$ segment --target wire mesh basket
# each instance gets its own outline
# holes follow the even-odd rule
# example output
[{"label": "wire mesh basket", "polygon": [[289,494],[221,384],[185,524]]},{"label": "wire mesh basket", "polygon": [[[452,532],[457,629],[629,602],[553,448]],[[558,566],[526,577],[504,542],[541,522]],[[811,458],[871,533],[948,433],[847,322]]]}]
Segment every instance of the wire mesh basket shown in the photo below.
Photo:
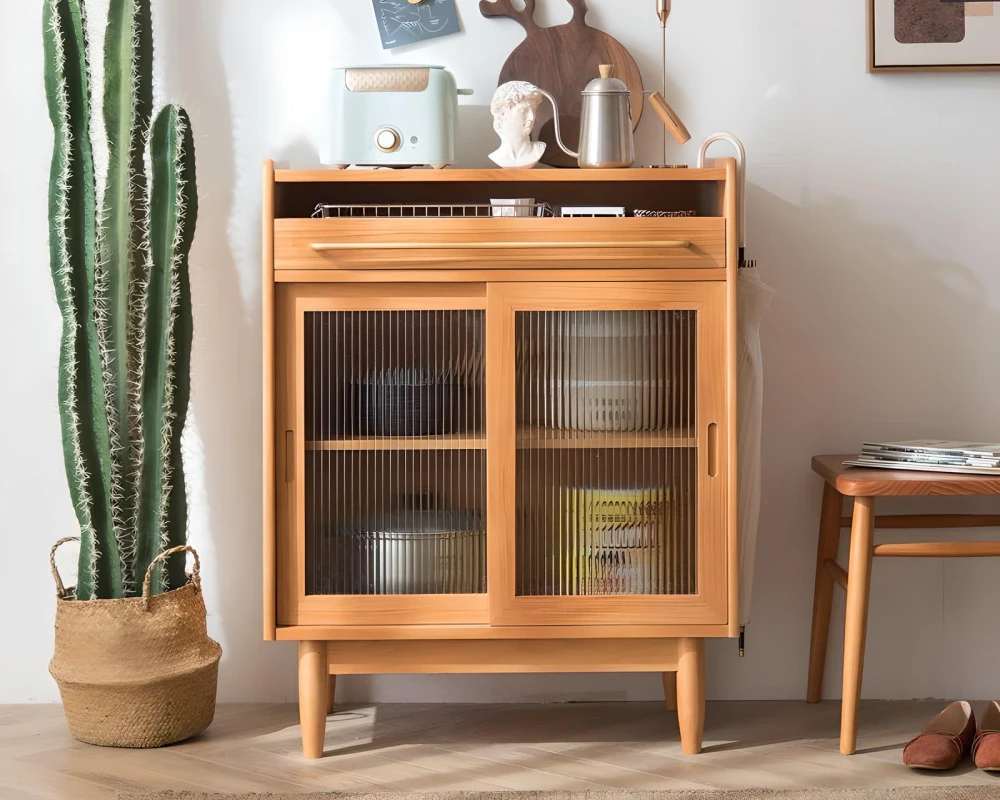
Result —
[{"label": "wire mesh basket", "polygon": [[517,203],[490,203],[453,205],[447,204],[349,204],[345,205],[325,204],[317,205],[312,218],[486,218],[509,217],[554,217],[552,206],[547,203],[536,203],[525,205]]}]

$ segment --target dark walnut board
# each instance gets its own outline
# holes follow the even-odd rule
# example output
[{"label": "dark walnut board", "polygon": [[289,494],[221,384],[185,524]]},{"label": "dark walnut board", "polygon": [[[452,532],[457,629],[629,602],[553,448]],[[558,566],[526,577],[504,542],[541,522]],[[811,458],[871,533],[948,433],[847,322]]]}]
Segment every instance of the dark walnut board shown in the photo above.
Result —
[{"label": "dark walnut board", "polygon": [[[558,101],[564,143],[572,149],[578,149],[582,92],[591,80],[598,77],[600,64],[612,64],[616,69],[616,75],[630,90],[633,127],[637,127],[644,107],[642,79],[637,64],[626,48],[612,36],[586,24],[587,7],[585,0],[567,0],[574,10],[574,16],[568,24],[544,28],[536,24],[533,18],[536,0],[524,0],[524,10],[516,9],[512,0],[480,0],[480,10],[484,17],[507,17],[520,23],[527,33],[525,41],[514,50],[501,70],[498,85],[515,80],[526,81],[550,92]],[[536,124],[540,140],[548,144],[541,162],[554,166],[576,167],[576,161],[564,153],[556,143],[552,109],[546,101],[538,110]]]}]

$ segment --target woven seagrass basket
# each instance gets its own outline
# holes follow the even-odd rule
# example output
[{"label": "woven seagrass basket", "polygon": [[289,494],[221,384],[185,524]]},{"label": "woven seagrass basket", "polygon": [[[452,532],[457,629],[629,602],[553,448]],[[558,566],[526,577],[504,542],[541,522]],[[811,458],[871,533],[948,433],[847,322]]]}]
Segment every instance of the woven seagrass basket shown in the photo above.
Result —
[{"label": "woven seagrass basket", "polygon": [[[64,587],[53,559],[57,548],[75,537],[59,541],[52,549],[52,569],[58,592],[55,632],[55,651],[49,668],[59,687],[69,728],[79,741],[102,746],[137,748],[159,747],[184,740],[203,732],[214,718],[220,645],[208,637],[198,555],[187,545],[166,550],[151,563],[144,580],[142,597],[108,600],[76,601]],[[181,550],[194,555],[194,569],[184,587],[151,597],[149,593],[154,564]]]}]

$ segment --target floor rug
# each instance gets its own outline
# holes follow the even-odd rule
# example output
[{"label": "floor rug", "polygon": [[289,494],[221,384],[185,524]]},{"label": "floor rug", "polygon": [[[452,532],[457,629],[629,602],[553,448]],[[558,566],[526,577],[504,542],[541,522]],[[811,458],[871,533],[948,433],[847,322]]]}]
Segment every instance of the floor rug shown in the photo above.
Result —
[{"label": "floor rug", "polygon": [[972,786],[950,787],[946,786],[890,789],[822,789],[785,791],[762,789],[747,789],[731,791],[693,790],[672,791],[616,790],[588,792],[524,792],[520,791],[498,792],[454,792],[400,793],[396,792],[358,793],[341,792],[294,794],[285,793],[273,794],[208,794],[184,792],[158,792],[120,795],[119,800],[1000,800],[1000,785],[994,787]]}]

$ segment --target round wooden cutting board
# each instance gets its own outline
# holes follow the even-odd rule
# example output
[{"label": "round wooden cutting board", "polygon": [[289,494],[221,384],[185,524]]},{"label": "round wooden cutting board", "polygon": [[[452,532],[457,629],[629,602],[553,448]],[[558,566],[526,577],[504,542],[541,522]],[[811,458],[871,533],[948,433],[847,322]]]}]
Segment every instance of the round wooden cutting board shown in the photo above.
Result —
[{"label": "round wooden cutting board", "polygon": [[[525,41],[515,49],[502,68],[498,85],[514,80],[527,81],[551,93],[558,100],[563,140],[570,149],[578,149],[582,92],[591,80],[598,77],[600,64],[615,65],[616,75],[629,88],[633,128],[638,126],[644,106],[642,79],[637,64],[626,48],[612,36],[586,24],[587,7],[585,0],[567,0],[574,9],[574,16],[568,24],[545,28],[538,26],[533,19],[535,0],[525,0],[523,10],[515,9],[512,0],[480,0],[480,10],[485,17],[508,17],[520,23],[528,34]],[[536,123],[539,139],[548,145],[541,162],[557,167],[577,167],[576,160],[566,155],[556,144],[552,109],[547,101],[539,108]]]}]

